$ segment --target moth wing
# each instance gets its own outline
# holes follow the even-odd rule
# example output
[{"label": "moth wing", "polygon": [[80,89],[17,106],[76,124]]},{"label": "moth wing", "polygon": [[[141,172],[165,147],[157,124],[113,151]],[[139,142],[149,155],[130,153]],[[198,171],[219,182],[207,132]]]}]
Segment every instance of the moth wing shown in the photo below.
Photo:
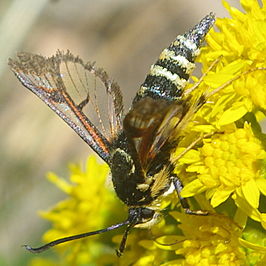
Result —
[{"label": "moth wing", "polygon": [[132,108],[126,116],[124,120],[124,130],[128,137],[133,142],[142,166],[144,170],[148,170],[156,156],[157,156],[162,152],[165,147],[165,144],[173,140],[173,134],[177,129],[184,116],[185,110],[185,105],[180,103],[170,103],[166,100],[154,99],[149,97],[145,97],[133,105]]},{"label": "moth wing", "polygon": [[16,60],[9,59],[10,67],[22,84],[30,90],[40,98],[68,124],[91,148],[97,152],[99,156],[107,162],[110,157],[111,141],[122,128],[123,106],[122,94],[118,85],[110,80],[106,72],[101,69],[96,68],[93,63],[85,63],[78,57],[73,56],[69,51],[65,53],[58,51],[56,55],[48,58],[42,56],[29,53],[19,53]]}]

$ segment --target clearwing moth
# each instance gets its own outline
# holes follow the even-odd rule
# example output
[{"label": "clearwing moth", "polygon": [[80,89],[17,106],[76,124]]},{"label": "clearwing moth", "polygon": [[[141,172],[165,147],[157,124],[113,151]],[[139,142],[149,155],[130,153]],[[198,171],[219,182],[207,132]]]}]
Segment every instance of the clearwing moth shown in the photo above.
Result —
[{"label": "clearwing moth", "polygon": [[[109,166],[111,170],[113,186],[117,195],[128,207],[128,218],[122,222],[100,230],[63,238],[56,240],[37,248],[25,245],[26,249],[35,253],[41,252],[53,246],[69,241],[106,232],[126,225],[124,234],[117,253],[118,257],[122,254],[125,248],[127,236],[131,228],[136,226],[147,227],[155,223],[159,215],[156,205],[161,197],[174,185],[180,199],[181,204],[187,213],[193,214],[206,215],[205,211],[194,211],[190,210],[186,200],[180,197],[182,185],[177,176],[173,174],[174,165],[171,160],[170,155],[177,142],[179,133],[185,125],[190,117],[206,101],[202,96],[194,106],[189,104],[189,97],[184,97],[184,89],[195,66],[194,62],[205,36],[213,25],[215,20],[214,14],[210,13],[190,30],[182,35],[178,35],[168,48],[164,49],[155,64],[151,66],[149,73],[138,91],[128,112],[124,115],[122,94],[118,85],[110,79],[104,70],[97,68],[91,63],[84,63],[82,59],[72,55],[68,50],[66,53],[58,51],[56,55],[48,58],[39,55],[28,53],[18,53],[16,60],[10,59],[9,64],[12,70],[21,83],[40,98],[76,132]],[[92,78],[101,84],[102,91],[108,102],[108,113],[109,117],[107,125],[101,118],[101,107],[95,100],[95,85],[91,82]],[[92,111],[98,119],[98,124],[92,122]]]}]

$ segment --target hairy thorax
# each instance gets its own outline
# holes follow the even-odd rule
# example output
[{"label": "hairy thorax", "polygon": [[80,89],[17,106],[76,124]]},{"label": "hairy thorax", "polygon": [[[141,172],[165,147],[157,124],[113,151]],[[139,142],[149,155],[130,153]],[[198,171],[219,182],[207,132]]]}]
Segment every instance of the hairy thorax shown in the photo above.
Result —
[{"label": "hairy thorax", "polygon": [[170,184],[169,175],[169,170],[166,166],[161,169],[158,169],[158,172],[150,175],[133,162],[134,161],[129,153],[124,150],[118,147],[114,152],[112,158],[111,168],[112,176],[112,181],[116,192],[119,198],[125,203],[129,206],[143,206],[151,204],[155,199],[169,189]]}]

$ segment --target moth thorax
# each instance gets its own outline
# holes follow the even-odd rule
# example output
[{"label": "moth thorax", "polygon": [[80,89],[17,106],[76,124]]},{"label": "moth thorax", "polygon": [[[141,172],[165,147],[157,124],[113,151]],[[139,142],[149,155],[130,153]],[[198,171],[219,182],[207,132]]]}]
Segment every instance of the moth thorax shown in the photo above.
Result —
[{"label": "moth thorax", "polygon": [[125,151],[119,148],[117,149],[116,149],[112,155],[111,165],[111,169],[113,177],[117,177],[121,175],[124,176],[128,176],[134,174],[135,170],[135,165],[133,160],[131,156]]}]

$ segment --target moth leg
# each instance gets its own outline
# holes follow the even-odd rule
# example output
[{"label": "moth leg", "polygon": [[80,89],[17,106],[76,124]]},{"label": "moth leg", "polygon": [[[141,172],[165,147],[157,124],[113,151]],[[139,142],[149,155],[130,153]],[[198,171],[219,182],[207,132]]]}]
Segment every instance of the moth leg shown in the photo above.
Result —
[{"label": "moth leg", "polygon": [[193,112],[196,112],[207,102],[208,98],[222,90],[233,83],[235,81],[239,79],[243,76],[256,71],[261,71],[259,70],[265,71],[266,69],[266,67],[258,67],[256,68],[250,69],[241,73],[233,78],[225,82],[220,86],[209,92],[203,93],[198,99],[194,105],[195,107],[195,111]]},{"label": "moth leg", "polygon": [[116,250],[116,253],[117,257],[121,257],[122,256],[126,246],[126,243],[129,232],[132,227],[132,225],[129,225],[126,229],[123,235],[123,237],[120,244],[119,249]]},{"label": "moth leg", "polygon": [[184,95],[186,96],[190,94],[192,92],[197,88],[198,88],[201,83],[205,77],[215,66],[216,65],[219,63],[222,58],[222,56],[221,56],[216,59],[216,60],[212,62],[209,68],[203,73],[198,81],[190,88],[184,91]]},{"label": "moth leg", "polygon": [[178,195],[178,197],[180,201],[181,206],[186,214],[197,215],[201,215],[205,216],[209,214],[208,213],[207,211],[199,210],[191,210],[189,205],[187,199],[182,197],[181,194],[182,188],[183,190],[183,185],[180,179],[175,175],[176,176],[172,176],[172,181],[174,185],[176,191]]},{"label": "moth leg", "polygon": [[[233,83],[233,82],[237,80],[243,76],[248,75],[248,74],[257,71],[261,71],[259,70],[265,71],[266,69],[266,67],[256,67],[243,72],[231,79],[225,82],[221,85],[213,90],[212,91],[203,93],[195,102],[192,108],[193,108],[195,114],[203,105],[204,105],[211,96],[217,93]],[[184,95],[187,96],[193,91],[200,85],[204,78],[211,69],[220,61],[221,57],[219,57],[212,63],[208,70],[204,73],[203,74],[197,83],[194,84],[194,86],[184,92]],[[207,91],[211,88],[209,87]]]},{"label": "moth leg", "polygon": [[209,98],[210,97],[221,90],[233,83],[233,82],[237,80],[243,76],[256,71],[261,71],[259,70],[265,71],[266,69],[266,67],[255,67],[257,68],[250,69],[241,73],[235,77],[229,80],[217,88],[210,92],[205,94],[205,99]]},{"label": "moth leg", "polygon": [[176,163],[181,158],[190,150],[201,141],[205,138],[207,138],[215,134],[217,132],[212,132],[214,133],[208,133],[199,137],[194,141],[179,154],[173,158],[172,159],[172,163]]}]

